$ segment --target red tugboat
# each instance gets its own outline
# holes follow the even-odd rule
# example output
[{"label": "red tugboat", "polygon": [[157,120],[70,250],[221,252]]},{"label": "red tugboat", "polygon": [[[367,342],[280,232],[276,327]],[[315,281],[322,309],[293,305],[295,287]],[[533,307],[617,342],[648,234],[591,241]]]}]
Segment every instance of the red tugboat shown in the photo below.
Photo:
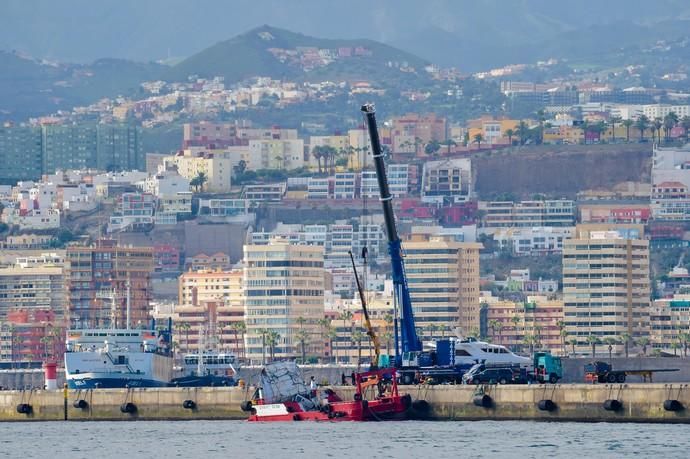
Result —
[{"label": "red tugboat", "polygon": [[[302,378],[299,370],[294,362],[278,362],[267,365],[262,371],[262,386],[256,391],[254,400],[242,402],[241,409],[251,412],[248,421],[356,421],[405,419],[411,406],[410,394],[400,395],[398,391],[395,368],[380,369],[356,374],[356,387],[354,396],[352,401],[343,400],[333,389],[317,390],[308,389]],[[370,399],[365,398],[369,392],[373,395]]]}]

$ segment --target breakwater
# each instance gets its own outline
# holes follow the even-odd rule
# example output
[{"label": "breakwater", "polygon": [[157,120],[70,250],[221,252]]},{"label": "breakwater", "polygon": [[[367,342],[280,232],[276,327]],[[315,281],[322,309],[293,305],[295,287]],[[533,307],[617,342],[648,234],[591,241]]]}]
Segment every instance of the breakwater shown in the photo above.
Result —
[{"label": "breakwater", "polygon": [[[539,385],[472,386],[401,386],[401,391],[410,393],[414,399],[426,400],[430,407],[425,417],[438,420],[518,420],[652,422],[690,423],[690,386],[686,384],[571,384]],[[65,394],[63,390],[48,391],[44,390],[0,391],[0,421],[56,420],[149,420],[220,419],[243,419],[247,416],[239,408],[241,402],[252,396],[253,388],[219,387],[215,388],[189,388],[70,390]],[[334,387],[345,399],[353,396],[353,387]]]}]

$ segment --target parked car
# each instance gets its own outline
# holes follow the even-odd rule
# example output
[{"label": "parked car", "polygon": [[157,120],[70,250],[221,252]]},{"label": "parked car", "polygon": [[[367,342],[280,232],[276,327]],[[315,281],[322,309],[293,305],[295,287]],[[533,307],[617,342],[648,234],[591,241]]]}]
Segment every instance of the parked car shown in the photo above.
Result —
[{"label": "parked car", "polygon": [[463,382],[466,384],[485,384],[489,383],[494,384],[505,384],[512,383],[514,377],[512,368],[502,368],[490,368],[478,369],[472,374],[472,369],[463,376]]}]

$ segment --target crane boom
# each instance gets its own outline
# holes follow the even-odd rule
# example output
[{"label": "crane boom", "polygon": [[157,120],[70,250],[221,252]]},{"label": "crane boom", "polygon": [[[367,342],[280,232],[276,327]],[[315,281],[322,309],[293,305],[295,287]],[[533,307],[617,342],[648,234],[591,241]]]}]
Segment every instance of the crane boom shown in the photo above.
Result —
[{"label": "crane boom", "polygon": [[422,351],[422,345],[416,331],[413,310],[403,262],[401,242],[397,232],[392,202],[392,196],[389,189],[381,145],[375,115],[375,109],[373,104],[364,104],[361,109],[365,116],[370,139],[380,194],[380,199],[382,203],[392,269],[392,274],[394,289],[394,302],[399,309],[399,323],[400,335],[398,339],[398,322],[396,322],[395,333],[395,356],[396,366],[400,366],[402,362],[401,353]]},{"label": "crane boom", "polygon": [[378,368],[380,357],[380,341],[374,330],[373,326],[371,324],[370,318],[367,307],[366,298],[357,273],[354,257],[351,251],[348,251],[351,261],[358,291],[362,306],[367,332],[374,346],[375,358],[371,365],[372,369]]}]

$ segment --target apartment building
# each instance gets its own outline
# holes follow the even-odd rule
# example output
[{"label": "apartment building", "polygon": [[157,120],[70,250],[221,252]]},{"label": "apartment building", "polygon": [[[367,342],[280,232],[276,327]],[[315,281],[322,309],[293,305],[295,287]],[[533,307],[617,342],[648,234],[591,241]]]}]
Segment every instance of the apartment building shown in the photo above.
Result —
[{"label": "apartment building", "polygon": [[663,182],[661,183],[652,185],[651,204],[652,215],[655,220],[678,221],[685,221],[690,220],[690,194],[687,186],[680,182]]},{"label": "apartment building", "polygon": [[[411,183],[410,164],[398,164],[388,163],[386,166],[386,174],[390,192],[393,197],[398,198],[407,196]],[[380,196],[380,192],[376,172],[372,170],[361,171],[360,190],[360,196],[375,199]]]},{"label": "apartment building", "polygon": [[179,277],[178,284],[178,303],[181,305],[196,305],[203,301],[222,301],[231,303],[238,306],[242,306],[242,289],[241,285],[242,277],[242,270],[232,270],[226,271],[218,269],[219,270],[204,270],[185,272]]},{"label": "apartment building", "polygon": [[131,326],[144,326],[149,322],[149,303],[151,299],[151,274],[154,270],[153,247],[131,247],[119,246],[115,240],[102,239],[90,246],[71,246],[67,248],[65,279],[66,284],[68,317],[73,327],[93,327],[110,325],[113,319],[110,311],[115,310],[114,319],[118,326],[124,326],[126,315],[127,292],[129,289],[131,320]]},{"label": "apartment building", "polygon": [[304,143],[303,139],[293,139],[249,140],[249,159],[247,166],[250,170],[267,169],[279,169],[290,170],[300,168],[305,166],[305,160]]},{"label": "apartment building", "polygon": [[435,202],[441,204],[446,201],[451,202],[463,202],[469,200],[473,191],[471,179],[472,175],[471,168],[471,161],[467,158],[460,158],[456,159],[447,159],[435,161],[426,161],[423,167],[421,191],[422,200],[425,202]]},{"label": "apartment building", "polygon": [[482,309],[481,336],[490,337],[492,342],[506,346],[515,351],[524,351],[528,352],[529,348],[536,349],[545,349],[558,354],[564,354],[564,347],[565,339],[561,334],[561,330],[564,325],[564,307],[563,300],[540,295],[528,296],[526,301],[515,301],[505,300],[492,296],[490,292],[483,292],[480,301]]},{"label": "apartment building", "polygon": [[417,326],[423,330],[429,329],[432,325],[450,330],[458,328],[466,335],[475,330],[479,331],[480,321],[479,298],[479,250],[483,245],[476,243],[457,242],[451,237],[424,235],[412,235],[410,240],[404,242],[405,262],[406,272]]},{"label": "apartment building", "polygon": [[651,181],[652,185],[661,184],[665,182],[680,182],[686,187],[690,187],[690,144],[687,144],[682,147],[660,147],[655,145],[653,151],[653,158],[651,174]]},{"label": "apartment building", "polygon": [[203,350],[215,349],[233,353],[240,358],[244,356],[244,345],[241,330],[236,325],[243,321],[243,308],[241,304],[237,305],[221,300],[201,300],[194,304],[183,304],[175,306],[173,318],[175,324],[174,339],[178,344],[178,352],[183,353],[197,352]]},{"label": "apartment building", "polygon": [[44,254],[44,256],[31,262],[23,262],[19,260],[12,266],[0,268],[0,321],[5,320],[9,311],[15,309],[28,311],[37,310],[43,310],[52,311],[56,318],[61,321],[65,319],[65,285],[63,269],[63,260],[53,254]]},{"label": "apartment building", "polygon": [[643,239],[642,227],[634,225],[612,225],[608,227],[589,225],[578,225],[574,238],[565,241],[563,256],[563,289],[565,322],[567,335],[578,340],[577,352],[587,352],[589,348],[587,340],[590,335],[603,339],[607,337],[619,338],[626,333],[634,337],[647,336],[649,331],[650,297],[649,241]]},{"label": "apartment building", "polygon": [[545,227],[549,226],[562,227],[573,226],[575,222],[576,210],[574,202],[570,200],[547,200],[543,201],[523,201],[516,203],[509,201],[500,201],[480,202],[479,209],[485,213],[483,223],[485,227],[494,228],[521,227]]},{"label": "apartment building", "polygon": [[538,227],[528,228],[499,228],[494,233],[494,239],[501,249],[510,251],[518,256],[546,254],[551,253],[562,252],[564,241],[572,236],[574,232],[574,227]]},{"label": "apartment building", "polygon": [[690,322],[690,295],[684,294],[676,294],[669,298],[661,298],[653,301],[650,310],[650,331],[649,338],[651,347],[662,349],[666,351],[675,353],[684,346],[682,334],[688,333],[688,325]]},{"label": "apartment building", "polygon": [[401,116],[392,119],[391,137],[393,152],[397,154],[402,153],[411,153],[418,157],[425,157],[424,146],[433,140],[441,142],[446,140],[447,136],[447,120],[432,113],[423,115],[411,113]]},{"label": "apartment building", "polygon": [[41,178],[42,171],[42,141],[41,128],[35,127],[6,127],[0,126],[0,164],[4,165],[0,169],[0,181],[5,182],[11,182],[21,180],[36,180]]},{"label": "apartment building", "polygon": [[336,173],[334,177],[333,199],[346,199],[352,200],[356,198],[357,184],[357,178],[355,173]]},{"label": "apartment building", "polygon": [[112,232],[130,230],[137,230],[149,228],[154,224],[155,199],[150,193],[124,193],[117,198],[115,209],[113,214],[110,218],[108,228],[108,232]]},{"label": "apartment building", "polygon": [[164,159],[165,169],[176,168],[179,174],[186,179],[191,180],[203,173],[207,179],[203,186],[203,190],[208,192],[221,193],[229,192],[231,185],[232,165],[229,152],[217,151],[212,153],[206,152],[198,152],[190,149],[186,149]]},{"label": "apartment building", "polygon": [[[318,321],[324,317],[324,291],[325,277],[323,255],[323,248],[318,246],[294,245],[280,238],[269,241],[269,245],[245,245],[244,252],[243,285],[245,297],[244,308],[247,331],[245,338],[245,347],[248,359],[255,363],[261,362],[272,350],[275,358],[293,358],[301,354],[301,338],[304,338],[307,355],[319,356],[323,355],[323,343],[318,338],[320,331]],[[266,340],[271,340],[271,335],[275,336],[275,342],[269,347]]]}]

